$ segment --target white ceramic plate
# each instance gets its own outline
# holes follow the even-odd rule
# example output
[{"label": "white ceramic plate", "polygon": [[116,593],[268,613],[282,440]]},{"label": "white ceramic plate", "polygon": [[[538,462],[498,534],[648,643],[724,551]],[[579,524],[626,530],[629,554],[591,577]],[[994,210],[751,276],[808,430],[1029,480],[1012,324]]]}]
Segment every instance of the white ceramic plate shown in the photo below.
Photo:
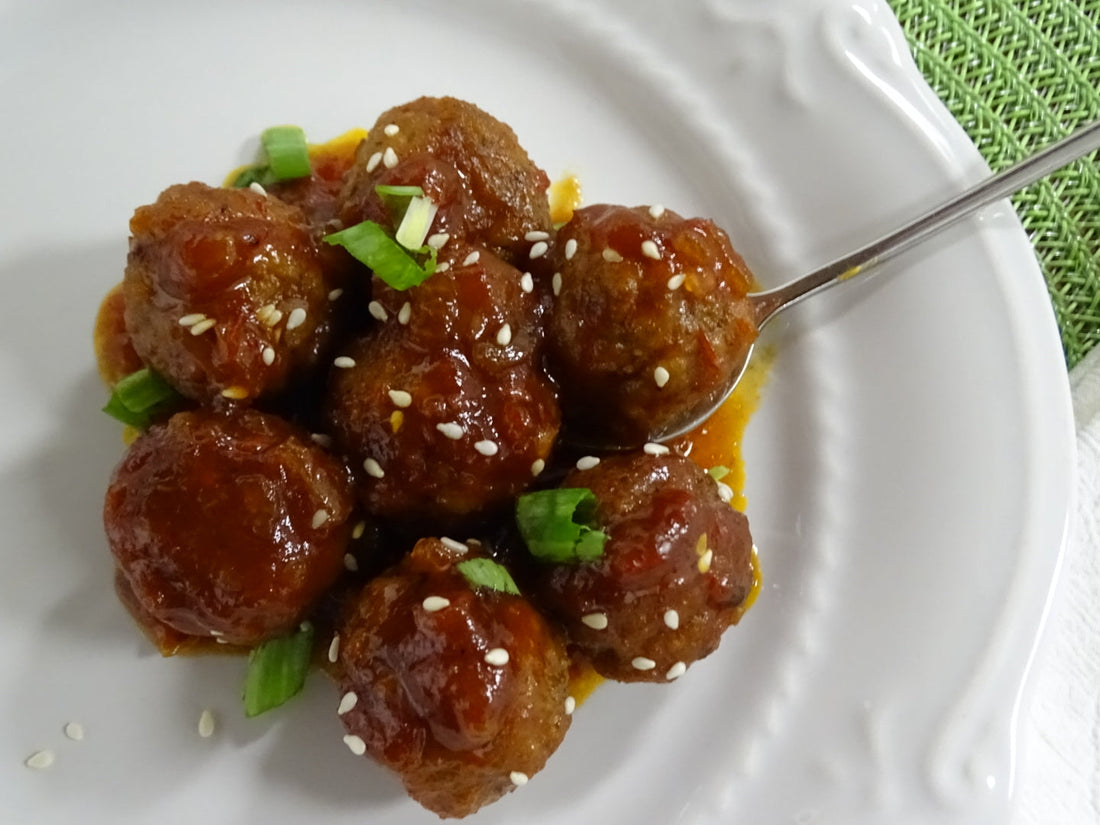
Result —
[{"label": "white ceramic plate", "polygon": [[[0,793],[4,821],[46,823],[431,822],[391,777],[343,747],[332,685],[314,677],[303,699],[268,717],[246,722],[237,703],[243,663],[235,658],[161,660],[114,599],[100,520],[101,492],[122,448],[94,370],[89,334],[99,298],[121,275],[130,212],[169,183],[197,178],[213,182],[251,154],[257,132],[271,123],[298,122],[318,140],[370,122],[382,109],[424,93],[463,95],[512,124],[531,154],[552,175],[579,173],[589,202],[663,203],[683,213],[711,215],[728,228],[765,285],[776,284],[830,258],[982,174],[979,156],[921,82],[885,4],[876,0],[515,2],[110,2],[0,2],[0,287],[5,300],[0,344]],[[777,352],[771,379],[747,438],[749,512],[768,580],[761,601],[714,655],[670,688],[606,686],[578,711],[573,730],[544,773],[476,818],[479,822],[582,823],[996,823],[1007,819],[1016,762],[1014,734],[1022,686],[1064,537],[1073,447],[1064,367],[1045,291],[1025,237],[1005,204],[915,253],[867,286],[836,291],[797,309],[767,332]],[[194,732],[201,709],[213,708],[221,724],[210,740]],[[57,754],[50,770],[30,771],[22,760],[42,747]],[[72,720],[85,725],[84,741],[66,740],[61,727]]]}]

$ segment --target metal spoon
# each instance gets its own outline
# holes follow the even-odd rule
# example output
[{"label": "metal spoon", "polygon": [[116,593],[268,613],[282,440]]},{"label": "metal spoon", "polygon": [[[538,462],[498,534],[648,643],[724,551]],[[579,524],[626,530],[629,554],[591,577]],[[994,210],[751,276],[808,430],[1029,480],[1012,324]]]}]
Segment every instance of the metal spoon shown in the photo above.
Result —
[{"label": "metal spoon", "polygon": [[[790,283],[770,290],[749,295],[758,329],[785,309],[836,284],[870,273],[882,264],[986,205],[1012,194],[1093,151],[1100,148],[1100,119],[977,184],[881,238]],[[692,430],[710,416],[728,397],[742,377],[752,352],[750,345],[739,368],[733,371],[729,385],[713,405],[694,415],[685,423],[679,423],[664,432],[650,434],[653,441],[668,440]]]}]

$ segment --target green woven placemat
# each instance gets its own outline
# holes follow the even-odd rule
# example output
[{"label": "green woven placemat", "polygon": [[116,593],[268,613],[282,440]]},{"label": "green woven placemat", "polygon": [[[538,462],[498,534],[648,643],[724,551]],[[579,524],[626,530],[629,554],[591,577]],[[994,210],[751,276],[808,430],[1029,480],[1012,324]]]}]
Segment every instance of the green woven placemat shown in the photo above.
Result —
[{"label": "green woven placemat", "polygon": [[[995,171],[1100,116],[1100,0],[889,0],[907,35],[917,65]],[[1068,365],[1072,367],[1100,340],[1100,165],[1095,154],[1017,194],[1012,200],[1036,250],[1053,301]]]}]

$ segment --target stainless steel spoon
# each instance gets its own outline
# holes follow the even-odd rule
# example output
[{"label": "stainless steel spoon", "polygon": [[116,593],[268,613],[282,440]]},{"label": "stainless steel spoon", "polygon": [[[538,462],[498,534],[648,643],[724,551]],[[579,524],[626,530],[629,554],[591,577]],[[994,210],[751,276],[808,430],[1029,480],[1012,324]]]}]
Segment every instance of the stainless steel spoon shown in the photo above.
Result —
[{"label": "stainless steel spoon", "polygon": [[[1093,151],[1100,148],[1100,119],[995,175],[988,178],[879,239],[792,282],[774,289],[749,295],[759,329],[783,310],[834,285],[867,275],[882,264],[986,205],[1012,194]],[[728,397],[742,377],[752,352],[750,345],[739,368],[734,370],[728,387],[711,407],[699,413],[688,422],[679,424],[665,432],[650,434],[653,441],[665,441],[692,430],[712,414]]]}]

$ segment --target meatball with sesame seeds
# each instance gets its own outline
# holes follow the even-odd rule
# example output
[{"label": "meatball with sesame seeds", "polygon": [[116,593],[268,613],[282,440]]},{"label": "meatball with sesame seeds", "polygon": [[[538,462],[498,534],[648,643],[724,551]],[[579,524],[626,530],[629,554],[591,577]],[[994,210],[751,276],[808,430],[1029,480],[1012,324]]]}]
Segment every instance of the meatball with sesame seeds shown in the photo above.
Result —
[{"label": "meatball with sesame seeds", "polygon": [[350,533],[353,498],[348,470],[297,429],[275,416],[252,410],[225,413],[201,410],[176,414],[165,423],[152,426],[134,442],[113,474],[104,505],[104,528],[121,577],[120,588],[141,618],[161,623],[181,634],[218,638],[231,644],[252,645],[293,629],[342,572]]},{"label": "meatball with sesame seeds", "polygon": [[511,128],[471,103],[449,97],[423,97],[382,113],[359,148],[356,163],[346,180],[342,216],[346,226],[367,218],[383,224],[386,209],[374,186],[381,184],[418,185],[439,207],[434,230],[489,247],[509,261],[518,261],[527,256],[532,243],[524,237],[530,233],[552,231],[548,197],[549,177],[532,162]]},{"label": "meatball with sesame seeds", "polygon": [[463,817],[515,789],[540,771],[561,742],[571,722],[568,714],[569,662],[563,642],[544,618],[520,595],[490,586],[484,578],[466,575],[460,565],[477,557],[474,547],[427,537],[399,564],[372,581],[353,599],[338,630],[340,643],[335,670],[341,693],[338,712],[348,732],[345,742],[355,754],[367,754],[398,773],[412,799],[442,817]]},{"label": "meatball with sesame seeds", "polygon": [[184,395],[206,405],[242,404],[280,392],[299,375],[316,365],[332,334],[332,311],[329,293],[336,285],[325,273],[317,243],[300,209],[250,189],[218,189],[198,182],[168,187],[153,204],[136,209],[130,225],[132,235],[124,280],[125,324],[138,356]]},{"label": "meatball with sesame seeds", "polygon": [[754,583],[752,543],[746,518],[721,499],[715,481],[692,461],[677,454],[652,455],[642,452],[611,456],[568,473],[561,487],[589,489],[597,500],[591,523],[608,537],[600,556],[592,560],[560,563],[536,562],[539,594],[548,610],[563,622],[573,644],[601,675],[621,681],[666,681],[680,677],[690,664],[718,648],[722,633],[739,619]]},{"label": "meatball with sesame seeds", "polygon": [[549,371],[560,384],[566,432],[574,440],[637,445],[681,427],[721,398],[757,334],[754,312],[747,298],[752,276],[720,227],[705,219],[685,219],[668,210],[597,205],[576,210],[571,220],[559,231],[555,252],[554,299],[548,322]]}]

